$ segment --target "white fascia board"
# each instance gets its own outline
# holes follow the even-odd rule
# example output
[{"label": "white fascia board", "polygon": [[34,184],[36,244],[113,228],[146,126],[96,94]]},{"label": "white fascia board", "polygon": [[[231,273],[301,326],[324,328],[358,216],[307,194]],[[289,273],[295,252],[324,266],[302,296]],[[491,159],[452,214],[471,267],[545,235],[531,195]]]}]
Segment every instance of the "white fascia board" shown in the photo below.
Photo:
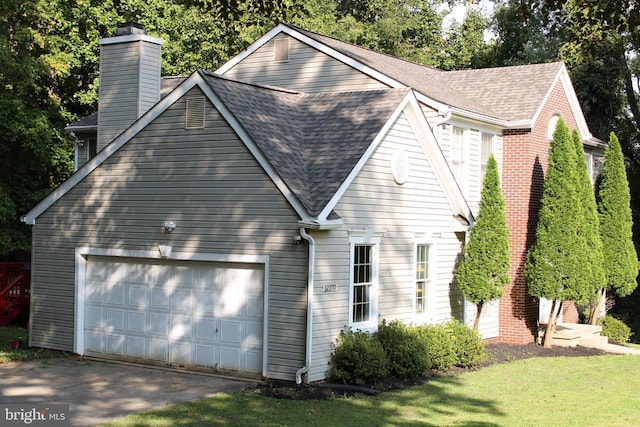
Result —
[{"label": "white fascia board", "polygon": [[594,138],[590,131],[572,83],[566,66],[563,63],[560,69],[549,88],[531,121],[532,124],[536,123],[541,113],[557,83],[561,82],[564,92],[577,124],[579,134],[582,141],[593,141]]},{"label": "white fascia board", "polygon": [[145,114],[100,151],[80,169],[58,187],[26,214],[21,217],[21,221],[27,224],[34,225],[37,217],[62,197],[105,161],[151,122],[159,116],[190,89],[195,85],[193,75],[187,79],[173,91],[150,109]]},{"label": "white fascia board", "polygon": [[452,208],[454,215],[459,215],[463,217],[470,223],[473,221],[471,210],[444,156],[432,130],[423,114],[415,97],[412,97],[407,100],[403,109],[414,132],[421,143],[424,154],[428,158],[436,173]]},{"label": "white fascia board", "polygon": [[263,153],[257,146],[241,124],[233,114],[205,81],[198,72],[194,77],[196,82],[207,96],[209,100],[225,119],[236,133],[276,186],[291,205],[304,222],[311,219],[306,210],[287,186],[277,173]]}]

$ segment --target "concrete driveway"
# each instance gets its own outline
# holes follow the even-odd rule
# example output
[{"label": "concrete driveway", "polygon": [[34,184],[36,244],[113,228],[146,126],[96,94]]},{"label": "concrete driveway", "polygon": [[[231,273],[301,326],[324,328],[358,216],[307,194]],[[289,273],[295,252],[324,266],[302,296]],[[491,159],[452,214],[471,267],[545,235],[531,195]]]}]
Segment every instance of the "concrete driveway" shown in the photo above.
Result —
[{"label": "concrete driveway", "polygon": [[219,392],[231,393],[255,384],[255,382],[230,379],[212,375],[129,364],[106,362],[72,356],[65,358],[46,359],[6,364],[0,364],[0,404],[23,404],[28,403],[69,404],[70,425],[75,426],[91,426],[121,417],[131,413],[160,408],[167,404],[200,399],[213,396]]}]

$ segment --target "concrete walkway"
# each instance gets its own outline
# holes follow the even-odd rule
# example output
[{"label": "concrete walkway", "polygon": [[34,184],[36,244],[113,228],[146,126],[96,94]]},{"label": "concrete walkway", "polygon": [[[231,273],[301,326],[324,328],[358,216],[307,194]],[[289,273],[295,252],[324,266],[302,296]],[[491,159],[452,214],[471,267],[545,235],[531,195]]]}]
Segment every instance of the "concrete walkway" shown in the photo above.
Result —
[{"label": "concrete walkway", "polygon": [[139,412],[160,408],[168,404],[200,399],[214,396],[220,392],[231,393],[241,390],[256,383],[205,374],[127,364],[106,362],[72,356],[67,358],[43,359],[33,361],[4,364],[0,364],[0,404],[23,404],[30,403],[69,404],[70,422],[71,426],[91,426],[125,416],[131,413]]}]

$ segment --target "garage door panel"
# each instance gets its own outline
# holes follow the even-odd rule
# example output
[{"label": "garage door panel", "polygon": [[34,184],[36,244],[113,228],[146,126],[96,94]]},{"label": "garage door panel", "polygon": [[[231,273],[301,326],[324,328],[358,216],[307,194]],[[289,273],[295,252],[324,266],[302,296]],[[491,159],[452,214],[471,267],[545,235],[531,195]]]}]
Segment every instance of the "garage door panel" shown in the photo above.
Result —
[{"label": "garage door panel", "polygon": [[221,347],[220,352],[220,369],[236,370],[240,371],[240,352],[238,348],[230,347]]},{"label": "garage door panel", "polygon": [[105,287],[105,302],[110,304],[123,305],[125,300],[125,286],[121,284],[108,283]]},{"label": "garage door panel", "polygon": [[243,345],[250,345],[254,347],[260,347],[263,341],[263,329],[262,324],[246,322],[244,326],[245,326],[245,331],[244,336]]},{"label": "garage door panel", "polygon": [[166,310],[170,308],[170,300],[171,302],[170,292],[163,289],[156,289],[154,288],[150,290],[150,308],[155,309]]},{"label": "garage door panel", "polygon": [[145,338],[141,337],[133,336],[126,336],[126,356],[140,358],[144,358],[146,354]]},{"label": "garage door panel", "polygon": [[127,320],[126,326],[126,331],[129,333],[134,333],[145,334],[146,330],[146,313],[142,311],[128,311],[126,316]]},{"label": "garage door panel", "polygon": [[226,320],[221,320],[221,329],[220,327],[221,335],[221,341],[225,343],[241,343],[242,339],[242,334],[241,336],[242,328],[242,324],[240,321]]},{"label": "garage door panel", "polygon": [[196,344],[196,357],[195,364],[199,366],[213,367],[217,367],[216,352],[216,347],[212,345],[208,345]]},{"label": "garage door panel", "polygon": [[144,308],[148,307],[147,296],[147,289],[145,286],[135,285],[129,285],[128,290],[128,305],[136,307]]},{"label": "garage door panel", "polygon": [[149,333],[151,334],[165,337],[168,336],[169,330],[169,314],[153,313],[149,313]]},{"label": "garage door panel", "polygon": [[192,343],[188,341],[177,341],[170,344],[171,353],[170,356],[170,363],[185,364],[189,365],[192,364],[191,356],[193,352],[192,351]]},{"label": "garage door panel", "polygon": [[148,357],[153,360],[162,361],[167,361],[168,358],[169,346],[168,340],[150,339],[148,341]]},{"label": "garage door panel", "polygon": [[255,296],[249,295],[246,300],[247,304],[246,305],[245,312],[246,316],[259,318],[262,319],[263,315],[263,302],[262,296]]},{"label": "garage door panel", "polygon": [[216,296],[214,291],[201,291],[196,293],[196,312],[206,314],[214,314],[216,305]]},{"label": "garage door panel", "polygon": [[103,309],[99,307],[94,307],[88,306],[85,311],[85,328],[91,329],[96,328],[104,328],[104,320]]},{"label": "garage door panel", "polygon": [[192,333],[192,320],[190,316],[173,315],[171,318],[171,328],[169,336],[171,340],[178,340],[191,337]]},{"label": "garage door panel", "polygon": [[84,350],[126,357],[144,358],[171,364],[194,365],[260,373],[262,369],[263,323],[263,301],[264,271],[254,265],[219,263],[123,259],[104,257],[89,257],[84,292],[85,313]]},{"label": "garage door panel", "polygon": [[106,327],[107,331],[112,331],[116,330],[120,331],[124,331],[124,327],[125,321],[124,323],[125,314],[124,310],[106,309],[105,318],[106,316]]},{"label": "garage door panel", "polygon": [[110,334],[105,336],[105,352],[111,354],[120,355],[124,355],[124,350],[125,336],[120,334]]},{"label": "garage door panel", "polygon": [[262,373],[262,353],[259,351],[245,351],[246,359],[245,371],[249,372],[258,373]]},{"label": "garage door panel", "polygon": [[216,319],[196,319],[196,333],[195,337],[200,340],[208,340],[212,341],[216,340],[217,333],[218,329]]},{"label": "garage door panel", "polygon": [[193,311],[193,296],[191,290],[181,289],[176,289],[173,294],[172,303],[172,309],[175,311],[182,311],[189,312]]},{"label": "garage door panel", "polygon": [[104,352],[103,337],[102,333],[98,333],[89,331],[87,331],[84,335],[85,350],[90,351],[98,352],[100,353]]}]

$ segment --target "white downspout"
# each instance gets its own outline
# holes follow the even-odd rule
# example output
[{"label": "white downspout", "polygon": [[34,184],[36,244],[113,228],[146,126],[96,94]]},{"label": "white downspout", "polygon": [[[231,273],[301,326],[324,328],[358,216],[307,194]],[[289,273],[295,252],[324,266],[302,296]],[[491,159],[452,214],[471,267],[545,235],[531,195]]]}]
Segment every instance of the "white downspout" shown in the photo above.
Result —
[{"label": "white downspout", "polygon": [[300,228],[300,236],[309,242],[308,266],[307,307],[306,337],[305,358],[305,366],[297,370],[296,375],[296,384],[299,385],[302,383],[302,375],[308,372],[311,366],[312,352],[312,338],[313,301],[314,279],[315,249],[315,240],[308,234],[304,228]]}]

